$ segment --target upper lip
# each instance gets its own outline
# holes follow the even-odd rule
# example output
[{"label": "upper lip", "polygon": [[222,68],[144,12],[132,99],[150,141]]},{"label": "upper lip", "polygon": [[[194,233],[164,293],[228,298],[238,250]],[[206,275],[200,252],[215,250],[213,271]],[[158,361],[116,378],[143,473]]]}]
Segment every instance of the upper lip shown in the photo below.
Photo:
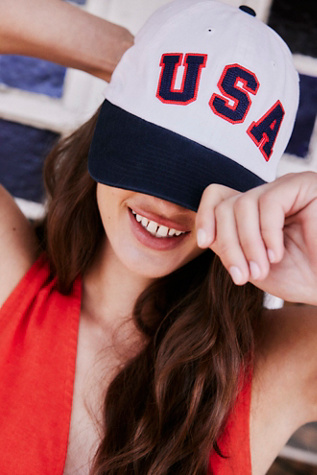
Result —
[{"label": "upper lip", "polygon": [[167,228],[171,228],[183,232],[190,232],[192,227],[189,222],[189,218],[186,216],[182,216],[181,213],[179,215],[172,218],[168,218],[164,216],[157,214],[153,211],[142,209],[137,206],[130,206],[130,209],[134,211],[135,213],[145,217],[149,220],[158,223],[158,225],[166,226]]}]

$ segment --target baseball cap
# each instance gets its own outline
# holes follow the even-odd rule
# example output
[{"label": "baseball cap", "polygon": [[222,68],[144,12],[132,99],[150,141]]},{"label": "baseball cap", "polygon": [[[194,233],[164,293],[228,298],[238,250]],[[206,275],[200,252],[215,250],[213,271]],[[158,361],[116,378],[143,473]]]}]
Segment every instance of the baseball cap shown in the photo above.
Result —
[{"label": "baseball cap", "polygon": [[135,37],[135,43],[122,57],[106,90],[106,98],[101,108],[89,153],[89,172],[96,181],[113,186],[156,196],[196,211],[202,194],[207,184],[218,183],[243,191],[275,179],[278,162],[288,143],[294,124],[298,103],[299,92],[298,75],[294,67],[291,54],[286,44],[272,29],[251,14],[248,8],[238,8],[213,0],[176,0],[167,4],[154,13]]}]

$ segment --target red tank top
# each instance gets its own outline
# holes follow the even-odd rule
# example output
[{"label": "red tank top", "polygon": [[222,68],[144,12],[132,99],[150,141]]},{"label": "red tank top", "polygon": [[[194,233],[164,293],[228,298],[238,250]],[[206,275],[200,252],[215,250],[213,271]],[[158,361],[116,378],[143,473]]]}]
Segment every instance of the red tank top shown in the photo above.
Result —
[{"label": "red tank top", "polygon": [[[72,403],[81,299],[81,283],[79,278],[75,283],[70,295],[64,297],[56,289],[56,280],[50,277],[49,266],[42,255],[26,274],[1,308],[0,313],[0,379],[1,383],[0,400],[0,475],[62,475],[66,458]],[[222,475],[251,475],[249,443],[249,415],[251,382],[244,387],[238,399],[225,431],[218,443],[223,454],[230,457],[225,460],[214,453],[210,458],[210,472]]]}]

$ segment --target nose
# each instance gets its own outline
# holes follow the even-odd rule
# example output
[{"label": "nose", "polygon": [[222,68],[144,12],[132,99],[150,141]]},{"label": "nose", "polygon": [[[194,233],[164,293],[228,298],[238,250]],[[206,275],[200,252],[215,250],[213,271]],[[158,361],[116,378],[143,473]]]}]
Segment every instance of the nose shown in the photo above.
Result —
[{"label": "nose", "polygon": [[171,211],[178,214],[189,213],[187,212],[191,211],[175,203],[159,198],[152,197],[156,200],[156,201],[158,208],[164,212],[171,213]]},{"label": "nose", "polygon": [[168,220],[174,221],[186,226],[189,230],[192,228],[195,222],[196,216],[195,212],[175,203],[156,197],[148,195],[146,201],[145,205],[148,210],[157,215]]},{"label": "nose", "polygon": [[146,200],[148,205],[153,207],[157,213],[167,217],[179,215],[189,216],[191,215],[195,216],[196,213],[182,206],[167,200],[149,195],[149,200]]}]

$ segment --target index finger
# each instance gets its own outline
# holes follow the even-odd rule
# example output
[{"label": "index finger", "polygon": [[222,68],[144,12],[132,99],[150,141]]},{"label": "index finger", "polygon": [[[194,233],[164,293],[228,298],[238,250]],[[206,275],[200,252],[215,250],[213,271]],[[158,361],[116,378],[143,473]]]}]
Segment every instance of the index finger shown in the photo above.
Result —
[{"label": "index finger", "polygon": [[196,218],[197,242],[199,247],[206,248],[212,244],[215,238],[216,233],[215,208],[223,201],[241,193],[226,186],[218,184],[211,184],[206,187],[202,195]]}]

